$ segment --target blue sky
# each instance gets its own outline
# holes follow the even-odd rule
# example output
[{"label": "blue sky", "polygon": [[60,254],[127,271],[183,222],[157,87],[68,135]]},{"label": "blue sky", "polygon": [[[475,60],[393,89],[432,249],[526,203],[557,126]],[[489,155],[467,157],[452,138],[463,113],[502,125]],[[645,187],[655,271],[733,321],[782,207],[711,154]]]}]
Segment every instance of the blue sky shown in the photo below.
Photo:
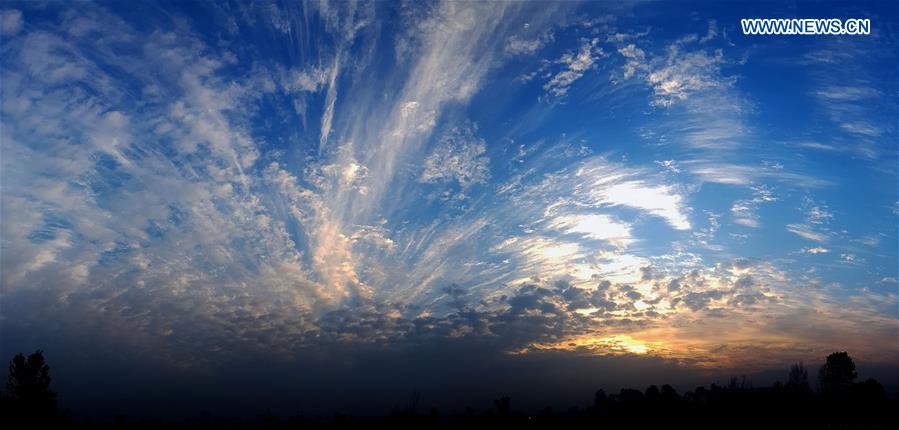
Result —
[{"label": "blue sky", "polygon": [[[897,9],[886,3],[715,4],[711,3],[418,3],[143,2],[77,3],[5,2],[0,13],[2,278],[4,349],[76,338],[182,368],[196,365],[202,352],[233,354],[249,351],[290,358],[321,345],[385,345],[453,339],[489,339],[505,354],[565,351],[575,354],[655,356],[697,368],[758,369],[846,349],[867,362],[895,364],[899,358],[897,296]],[[871,18],[869,36],[743,36],[739,18]],[[749,347],[770,351],[763,357],[745,355]]]}]

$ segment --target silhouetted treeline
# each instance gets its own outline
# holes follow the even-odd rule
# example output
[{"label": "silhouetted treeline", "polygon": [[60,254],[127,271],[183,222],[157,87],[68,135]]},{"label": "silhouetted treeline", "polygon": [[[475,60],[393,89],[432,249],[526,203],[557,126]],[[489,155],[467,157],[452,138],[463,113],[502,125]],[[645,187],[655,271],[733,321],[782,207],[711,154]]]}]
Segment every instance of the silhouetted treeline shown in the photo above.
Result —
[{"label": "silhouetted treeline", "polygon": [[49,388],[51,380],[49,372],[50,368],[46,363],[42,351],[38,350],[27,357],[20,353],[9,362],[6,392],[0,393],[0,401],[4,424],[24,424],[34,426],[46,425],[58,421],[56,398],[56,393]]},{"label": "silhouetted treeline", "polygon": [[10,363],[7,390],[0,398],[4,428],[117,428],[140,429],[173,428],[249,428],[272,429],[347,428],[464,428],[468,427],[529,428],[756,428],[899,429],[899,402],[895,396],[889,400],[882,385],[873,378],[858,382],[855,364],[846,352],[836,352],[828,356],[818,371],[815,390],[803,363],[794,364],[786,374],[786,380],[767,387],[755,387],[745,378],[734,378],[725,386],[700,387],[681,393],[669,385],[652,385],[644,389],[622,389],[616,394],[598,390],[590,403],[561,410],[547,408],[537,411],[517,411],[510,396],[500,396],[480,411],[470,407],[460,414],[441,415],[437,409],[419,410],[420,393],[413,392],[406,406],[379,417],[355,417],[343,414],[315,418],[299,416],[283,419],[265,413],[250,421],[231,421],[215,418],[203,413],[197,419],[174,422],[168,421],[130,420],[124,416],[111,417],[108,421],[73,420],[58,413],[56,407],[56,393],[49,389],[49,369],[40,350],[26,357],[19,353]]}]

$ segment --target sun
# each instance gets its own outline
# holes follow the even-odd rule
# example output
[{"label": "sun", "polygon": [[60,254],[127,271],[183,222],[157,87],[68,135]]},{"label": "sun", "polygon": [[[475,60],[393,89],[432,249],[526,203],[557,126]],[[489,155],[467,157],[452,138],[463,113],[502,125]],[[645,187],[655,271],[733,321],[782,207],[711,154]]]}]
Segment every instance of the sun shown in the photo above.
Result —
[{"label": "sun", "polygon": [[618,335],[600,339],[600,343],[608,345],[610,349],[637,354],[645,354],[650,351],[649,347],[644,343],[629,336],[625,335]]},{"label": "sun", "polygon": [[635,354],[645,354],[649,352],[649,348],[645,345],[637,343],[633,343],[631,344],[627,344],[623,347],[628,351]]}]

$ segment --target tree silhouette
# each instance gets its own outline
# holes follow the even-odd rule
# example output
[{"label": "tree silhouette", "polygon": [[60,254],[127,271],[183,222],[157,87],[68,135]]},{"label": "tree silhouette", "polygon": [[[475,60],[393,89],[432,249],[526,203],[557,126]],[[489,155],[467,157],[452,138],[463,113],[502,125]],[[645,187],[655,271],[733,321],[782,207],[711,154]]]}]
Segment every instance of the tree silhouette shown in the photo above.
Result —
[{"label": "tree silhouette", "polygon": [[791,391],[805,392],[809,391],[808,373],[802,362],[799,362],[791,367],[788,378],[787,386]]},{"label": "tree silhouette", "polygon": [[593,404],[594,409],[595,413],[599,414],[603,414],[607,413],[610,408],[612,404],[612,400],[607,395],[604,390],[600,389],[595,392]]},{"label": "tree silhouette", "polygon": [[510,404],[510,399],[507,395],[493,401],[496,412],[497,415],[501,417],[509,417],[511,409]]},{"label": "tree silhouette", "polygon": [[853,382],[857,377],[856,367],[853,361],[847,352],[835,352],[827,356],[825,364],[820,368],[819,375],[819,382],[822,393],[830,393],[844,391],[851,386]]},{"label": "tree silhouette", "polygon": [[8,400],[11,404],[16,419],[31,421],[41,421],[51,418],[56,413],[56,399],[57,393],[49,389],[51,378],[49,373],[50,367],[46,364],[42,350],[38,350],[26,357],[21,353],[17,354],[10,362],[6,387],[9,392]]},{"label": "tree silhouette", "polygon": [[417,414],[419,402],[420,402],[421,394],[418,390],[413,390],[410,396],[408,407],[408,412],[413,415]]}]

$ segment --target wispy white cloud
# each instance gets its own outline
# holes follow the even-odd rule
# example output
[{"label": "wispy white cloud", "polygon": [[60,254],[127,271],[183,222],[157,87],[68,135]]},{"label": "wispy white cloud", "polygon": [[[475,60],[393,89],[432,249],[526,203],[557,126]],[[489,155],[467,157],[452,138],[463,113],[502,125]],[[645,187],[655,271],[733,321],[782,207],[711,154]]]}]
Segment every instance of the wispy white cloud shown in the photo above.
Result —
[{"label": "wispy white cloud", "polygon": [[808,240],[819,242],[825,242],[828,238],[827,234],[815,231],[809,226],[804,224],[788,224],[786,227],[788,231],[793,233]]},{"label": "wispy white cloud", "polygon": [[757,212],[758,206],[764,203],[772,202],[776,200],[771,189],[763,185],[752,188],[753,196],[749,199],[735,201],[731,207],[730,212],[734,218],[734,222],[738,224],[753,228],[760,228],[761,226]]},{"label": "wispy white cloud", "polygon": [[528,38],[518,35],[514,35],[508,38],[505,47],[505,52],[511,55],[525,55],[535,53],[554,40],[554,35],[552,31],[547,31],[533,38]]},{"label": "wispy white cloud", "polygon": [[829,249],[822,247],[819,246],[817,247],[804,248],[803,251],[804,253],[813,254],[820,254],[829,253],[830,251]]},{"label": "wispy white cloud", "polygon": [[417,62],[410,68],[410,78],[402,87],[397,101],[385,122],[372,129],[355,128],[349,139],[361,144],[372,144],[371,149],[362,160],[370,172],[370,192],[367,198],[354,204],[363,212],[372,209],[379,202],[397,171],[398,163],[406,162],[410,155],[416,153],[434,128],[437,116],[447,104],[465,102],[477,91],[486,72],[495,65],[494,56],[502,55],[501,35],[496,34],[497,29],[486,24],[488,19],[502,19],[510,5],[499,3],[465,5],[445,2],[434,8],[430,15],[418,23],[419,53]]},{"label": "wispy white cloud", "polygon": [[579,234],[583,235],[587,238],[606,241],[621,246],[625,246],[632,241],[631,237],[630,226],[615,220],[609,216],[604,214],[588,214],[584,215],[564,215],[553,218],[549,223],[547,227],[568,233]]},{"label": "wispy white cloud", "polygon": [[821,204],[806,196],[803,200],[803,209],[805,213],[805,219],[803,223],[793,223],[786,226],[787,230],[808,240],[819,242],[826,242],[831,236],[829,229],[825,226],[834,218],[832,214],[828,209],[826,205]]},{"label": "wispy white cloud", "polygon": [[615,206],[620,205],[641,209],[664,219],[674,228],[680,230],[690,229],[690,223],[686,214],[686,203],[683,197],[671,187],[662,185],[652,186],[639,181],[628,181],[601,188],[597,188],[591,193],[598,203]]},{"label": "wispy white cloud", "polygon": [[655,163],[661,166],[671,173],[680,173],[681,170],[676,161],[672,160],[656,160]]},{"label": "wispy white cloud", "polygon": [[337,79],[340,69],[340,51],[335,57],[334,64],[331,69],[328,81],[328,88],[325,103],[325,109],[321,121],[319,145],[320,152],[325,146],[331,133],[337,94]]},{"label": "wispy white cloud", "polygon": [[870,235],[862,236],[854,240],[855,242],[860,243],[867,246],[874,247],[880,245],[881,241],[885,234],[882,233],[878,234],[874,234]]},{"label": "wispy white cloud", "polygon": [[645,71],[649,69],[649,65],[646,62],[646,56],[643,50],[637,47],[633,44],[628,44],[628,45],[618,48],[618,52],[627,60],[624,66],[623,77],[625,79],[629,79],[635,75],[639,71]]},{"label": "wispy white cloud", "polygon": [[[625,58],[623,78],[627,79],[636,76],[643,80],[652,88],[654,97],[651,103],[655,106],[668,107],[685,101],[694,94],[715,90],[726,91],[734,84],[736,78],[724,76],[721,72],[721,67],[726,61],[723,53],[720,49],[710,53],[703,49],[691,49],[691,45],[696,43],[697,36],[681,38],[669,45],[664,55],[650,56],[635,44],[631,43],[618,48],[618,53]],[[709,40],[714,37],[713,23],[710,27]]]},{"label": "wispy white cloud", "polygon": [[[574,207],[615,208],[628,208],[643,211],[648,214],[662,218],[673,228],[680,230],[690,229],[688,208],[684,192],[677,187],[653,180],[646,170],[638,169],[629,169],[622,165],[610,162],[601,156],[594,156],[581,163],[573,172],[565,171],[546,176],[542,181],[523,188],[514,198],[519,199],[547,200],[553,204],[550,208],[557,208],[569,203],[570,199],[576,199]],[[570,196],[565,200],[553,201],[553,196]],[[502,185],[501,189],[511,188]]]},{"label": "wispy white cloud", "polygon": [[0,34],[9,37],[16,35],[21,30],[23,26],[22,12],[15,9],[6,9],[1,11],[0,12]]},{"label": "wispy white cloud", "polygon": [[486,151],[486,142],[475,135],[476,128],[471,127],[455,128],[443,136],[432,152],[424,161],[424,168],[420,180],[424,182],[455,181],[464,189],[474,184],[484,183],[490,178],[489,167],[489,158],[484,155]]},{"label": "wispy white cloud", "polygon": [[812,99],[816,101],[820,111],[840,132],[835,134],[818,129],[808,131],[827,141],[826,147],[852,152],[868,159],[877,158],[887,150],[888,142],[892,142],[896,131],[895,124],[885,119],[896,115],[894,90],[877,85],[879,81],[871,72],[870,64],[875,58],[882,59],[885,54],[895,59],[895,53],[888,49],[879,49],[882,45],[879,39],[870,44],[861,44],[851,40],[840,40],[827,43],[806,54],[800,62],[809,69],[815,88],[809,92]]},{"label": "wispy white cloud", "polygon": [[800,186],[812,188],[818,188],[830,185],[829,181],[814,176],[777,169],[769,166],[765,167],[735,164],[717,161],[710,159],[695,159],[681,162],[689,171],[703,181],[731,185],[739,185],[750,186],[766,180],[773,180],[796,186]]},{"label": "wispy white cloud", "polygon": [[663,66],[652,71],[646,78],[652,87],[656,98],[652,101],[655,106],[670,106],[675,103],[684,101],[695,92],[718,88],[732,84],[733,79],[722,79],[719,74],[719,67],[724,62],[722,51],[717,51],[711,55],[703,51],[699,51],[681,54],[676,44],[670,48],[669,57]]},{"label": "wispy white cloud", "polygon": [[555,74],[544,84],[543,88],[550,94],[556,97],[561,97],[567,94],[571,85],[576,81],[583,77],[586,72],[594,68],[597,61],[605,55],[601,47],[598,46],[598,39],[594,38],[595,39],[582,41],[579,49],[577,53],[567,52],[554,62],[562,65],[563,69]]},{"label": "wispy white cloud", "polygon": [[627,43],[619,42],[618,53],[622,59],[621,73],[612,75],[612,82],[619,84],[632,80],[643,83],[651,93],[649,105],[666,111],[664,119],[651,125],[645,133],[652,140],[678,144],[691,149],[711,152],[716,158],[727,152],[738,150],[753,133],[745,117],[752,109],[752,103],[736,89],[737,75],[724,73],[724,67],[734,62],[726,57],[723,50],[710,48],[695,33],[670,42],[664,50],[651,49],[651,44],[639,37]]},{"label": "wispy white cloud", "polygon": [[707,31],[705,35],[699,39],[699,43],[706,43],[715,39],[718,35],[718,29],[716,20],[710,20],[709,22]]}]

